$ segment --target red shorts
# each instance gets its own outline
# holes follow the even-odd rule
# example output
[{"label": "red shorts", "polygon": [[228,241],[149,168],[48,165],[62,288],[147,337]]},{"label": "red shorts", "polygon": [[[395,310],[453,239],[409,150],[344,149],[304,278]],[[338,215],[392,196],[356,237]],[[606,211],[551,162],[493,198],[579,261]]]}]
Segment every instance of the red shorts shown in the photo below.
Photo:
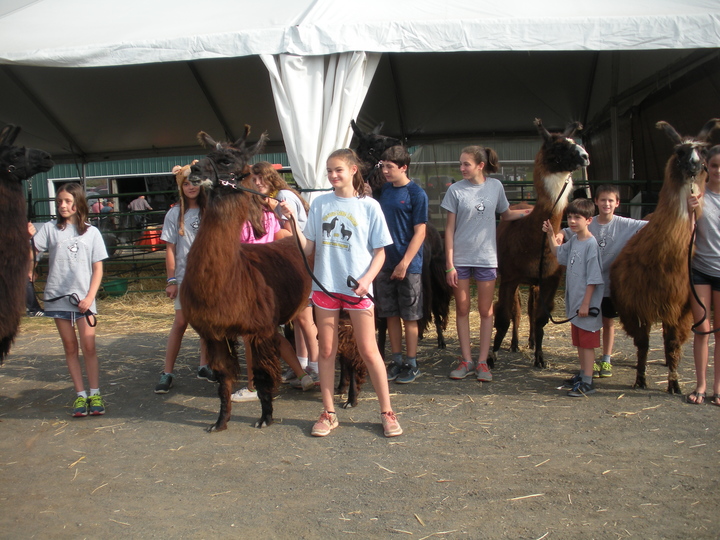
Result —
[{"label": "red shorts", "polygon": [[333,293],[334,298],[323,292],[319,291],[313,291],[311,299],[313,304],[317,307],[327,310],[338,311],[342,309],[349,310],[367,310],[373,307],[372,301],[367,298],[360,298],[353,296],[346,295],[338,293]]},{"label": "red shorts", "polygon": [[586,349],[592,349],[600,347],[600,336],[601,332],[600,330],[593,332],[588,331],[580,328],[571,323],[572,343],[574,346]]}]

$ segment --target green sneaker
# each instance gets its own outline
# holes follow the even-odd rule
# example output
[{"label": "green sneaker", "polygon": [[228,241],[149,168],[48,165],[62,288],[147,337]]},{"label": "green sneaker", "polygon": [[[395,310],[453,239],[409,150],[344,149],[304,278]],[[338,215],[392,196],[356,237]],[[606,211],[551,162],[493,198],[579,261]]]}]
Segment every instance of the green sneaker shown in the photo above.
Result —
[{"label": "green sneaker", "polygon": [[599,372],[599,377],[603,378],[607,378],[612,377],[612,366],[610,363],[606,362],[601,362]]},{"label": "green sneaker", "polygon": [[100,394],[96,394],[90,396],[87,400],[89,414],[94,416],[97,415],[101,415],[105,414],[105,408],[103,399]]},{"label": "green sneaker", "polygon": [[73,417],[86,417],[88,414],[88,403],[87,399],[81,396],[77,396],[77,397],[73,404],[72,413],[71,413]]},{"label": "green sneaker", "polygon": [[593,374],[593,378],[599,378],[600,376],[600,372],[601,366],[599,363],[595,363],[594,365]]}]

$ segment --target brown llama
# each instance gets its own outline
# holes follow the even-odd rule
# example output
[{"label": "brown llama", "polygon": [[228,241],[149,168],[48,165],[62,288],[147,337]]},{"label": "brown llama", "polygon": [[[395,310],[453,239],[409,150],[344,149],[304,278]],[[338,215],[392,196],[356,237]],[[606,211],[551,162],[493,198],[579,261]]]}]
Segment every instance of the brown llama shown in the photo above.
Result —
[{"label": "brown llama", "polygon": [[[445,255],[443,239],[435,227],[428,221],[426,228],[426,236],[423,245],[423,258],[422,281],[424,302],[423,309],[423,316],[418,322],[418,333],[421,340],[428,327],[434,320],[436,329],[438,348],[442,349],[446,347],[443,333],[447,326],[452,292],[445,278]],[[377,199],[386,180],[379,166],[380,158],[385,150],[393,146],[402,145],[401,141],[392,137],[380,135],[383,124],[379,125],[370,132],[365,133],[352,120],[351,126],[357,138],[356,152],[363,163],[363,176],[371,188],[373,197]],[[386,319],[378,319],[378,343],[381,354],[384,358],[386,338]]]},{"label": "brown llama", "polygon": [[348,314],[344,311],[341,311],[338,330],[338,347],[337,356],[340,366],[340,376],[338,385],[335,394],[340,395],[347,393],[347,400],[340,406],[345,409],[357,406],[357,399],[362,386],[366,382],[367,370],[365,364],[360,355],[356,345],[351,321]]},{"label": "brown llama", "polygon": [[637,373],[633,388],[647,388],[646,369],[650,330],[655,322],[661,321],[666,363],[668,367],[668,393],[680,393],[677,369],[681,355],[681,346],[689,338],[692,321],[688,267],[692,220],[687,201],[689,196],[704,191],[707,174],[705,167],[705,157],[710,133],[720,125],[720,119],[711,119],[702,129],[696,138],[682,137],[667,122],[658,122],[657,127],[664,130],[675,146],[673,153],[666,164],[663,183],[656,208],[649,218],[649,223],[630,239],[611,266],[610,275],[612,286],[611,295],[624,330],[632,338],[637,349]]},{"label": "brown llama", "polygon": [[[511,351],[518,351],[517,323],[520,314],[518,287],[522,284],[530,285],[529,311],[533,330],[535,352],[534,367],[545,367],[542,346],[544,329],[554,306],[554,297],[562,275],[562,269],[550,252],[546,237],[542,230],[542,222],[549,218],[555,231],[559,232],[563,213],[572,190],[572,172],[589,164],[589,156],[583,147],[571,138],[582,126],[577,122],[571,123],[563,133],[550,133],[538,118],[533,122],[544,141],[535,158],[533,182],[537,199],[533,211],[523,219],[512,221],[501,221],[497,229],[499,288],[498,299],[495,305],[495,335],[492,353],[489,358],[494,364],[494,358],[502,343],[511,321],[515,321],[511,344]],[[540,269],[542,252],[542,269]]]},{"label": "brown llama", "polygon": [[207,431],[225,430],[231,413],[231,391],[239,372],[237,341],[240,336],[248,338],[253,360],[254,381],[261,404],[261,417],[254,425],[259,428],[273,423],[272,394],[280,379],[278,326],[292,320],[307,303],[311,284],[302,253],[292,236],[267,244],[240,244],[240,234],[243,224],[247,219],[252,195],[241,190],[240,181],[249,173],[248,160],[262,149],[267,139],[264,133],[252,148],[245,145],[250,129],[246,126],[244,137],[233,143],[218,143],[202,131],[197,138],[212,149],[206,157],[192,166],[189,180],[208,189],[208,201],[196,239],[188,255],[186,273],[180,292],[183,311],[189,323],[207,343],[209,366],[218,374],[220,405],[219,418]]},{"label": "brown llama", "polygon": [[48,171],[53,165],[49,154],[41,150],[12,146],[20,130],[17,126],[7,125],[0,132],[0,261],[2,261],[2,272],[0,276],[0,297],[4,303],[0,312],[0,365],[5,361],[16,335],[25,309],[25,297],[30,261],[30,238],[26,203],[22,183],[37,173]]}]

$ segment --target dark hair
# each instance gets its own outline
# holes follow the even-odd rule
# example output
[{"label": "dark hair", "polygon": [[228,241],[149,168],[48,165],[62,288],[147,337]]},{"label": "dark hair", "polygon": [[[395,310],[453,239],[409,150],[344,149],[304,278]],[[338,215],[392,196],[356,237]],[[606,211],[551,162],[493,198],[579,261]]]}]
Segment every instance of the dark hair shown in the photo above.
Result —
[{"label": "dark hair", "polygon": [[[73,196],[76,213],[74,216],[75,220],[75,225],[79,234],[82,235],[87,231],[88,227],[87,219],[89,212],[87,201],[84,190],[79,183],[68,183],[62,185],[56,192],[56,204],[57,202],[57,197],[61,192],[66,192]],[[66,228],[68,219],[58,215],[57,218],[57,228],[62,230]]]},{"label": "dark hair", "polygon": [[707,151],[706,160],[706,162],[709,162],[711,158],[712,158],[717,155],[720,154],[720,145],[715,145]]},{"label": "dark hair", "polygon": [[599,186],[595,190],[595,199],[598,199],[602,193],[610,193],[614,194],[617,200],[620,201],[620,194],[619,190],[616,186],[609,184],[604,184]]},{"label": "dark hair", "polygon": [[260,176],[269,187],[272,196],[276,196],[271,192],[278,192],[282,190],[287,190],[293,192],[300,200],[306,212],[309,210],[309,205],[298,191],[289,186],[283,178],[277,171],[272,164],[266,161],[261,161],[251,166],[251,174]]},{"label": "dark hair", "polygon": [[355,166],[357,169],[355,174],[353,177],[353,187],[359,197],[364,197],[364,180],[361,173],[362,163],[354,150],[347,148],[343,148],[332,152],[328,158],[328,160],[336,158],[341,159],[351,166]]},{"label": "dark hair", "polygon": [[381,156],[381,161],[389,161],[400,167],[406,166],[409,167],[411,161],[411,157],[405,146],[397,145],[389,148],[384,151]]},{"label": "dark hair", "polygon": [[499,169],[499,158],[496,152],[492,148],[479,146],[469,146],[462,149],[461,154],[467,154],[472,156],[476,164],[485,163],[484,171],[488,173],[496,173]]},{"label": "dark hair", "polygon": [[584,198],[575,199],[568,204],[566,212],[568,215],[571,214],[578,215],[588,219],[594,216],[595,212],[595,206],[594,202],[590,199]]}]

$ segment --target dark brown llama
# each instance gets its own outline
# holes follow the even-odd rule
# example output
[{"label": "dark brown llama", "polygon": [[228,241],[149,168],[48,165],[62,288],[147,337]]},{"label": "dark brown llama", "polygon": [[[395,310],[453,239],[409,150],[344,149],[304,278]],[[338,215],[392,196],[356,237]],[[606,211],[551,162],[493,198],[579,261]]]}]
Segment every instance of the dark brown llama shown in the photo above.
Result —
[{"label": "dark brown llama", "polygon": [[231,411],[231,391],[239,372],[237,341],[240,336],[248,337],[252,356],[254,380],[262,410],[261,417],[254,425],[259,428],[273,423],[272,394],[280,379],[278,326],[292,320],[307,303],[311,282],[300,250],[292,236],[267,244],[240,244],[241,227],[247,218],[252,195],[240,190],[240,181],[248,172],[248,160],[262,149],[267,139],[265,133],[253,147],[245,146],[250,127],[246,127],[244,137],[233,143],[216,143],[207,133],[199,132],[198,139],[212,149],[206,157],[192,166],[189,178],[193,183],[203,185],[208,191],[208,201],[196,239],[188,255],[186,274],[180,293],[184,313],[189,323],[207,343],[209,365],[218,374],[220,405],[219,418],[207,431],[226,430]]},{"label": "dark brown llama", "polygon": [[[443,240],[436,228],[428,221],[426,228],[426,235],[423,247],[423,261],[422,280],[424,301],[422,318],[418,322],[418,330],[420,339],[434,319],[437,335],[438,348],[444,349],[446,345],[443,334],[447,325],[452,292],[445,278],[445,256]],[[393,146],[402,145],[400,140],[379,134],[383,125],[382,123],[371,132],[365,133],[352,120],[351,126],[356,136],[357,142],[356,152],[364,165],[363,176],[371,187],[373,197],[377,199],[386,180],[379,166],[380,158],[385,150]],[[384,357],[386,338],[386,324],[384,319],[378,319],[378,342],[381,353]]]},{"label": "dark brown llama", "polygon": [[[572,190],[572,172],[589,164],[589,157],[585,149],[571,138],[582,126],[577,122],[570,124],[563,133],[549,133],[539,118],[534,123],[544,142],[535,158],[533,181],[537,199],[533,211],[526,217],[513,221],[502,221],[497,229],[499,288],[498,299],[495,305],[495,325],[496,331],[491,359],[499,349],[511,322],[519,319],[519,305],[518,288],[520,284],[530,285],[531,320],[530,324],[534,327],[535,367],[545,367],[542,348],[544,329],[554,305],[554,298],[562,273],[562,269],[550,252],[546,237],[542,230],[542,222],[549,218],[555,231],[559,232],[563,213]],[[514,325],[511,350],[518,351],[517,326]],[[540,270],[541,253],[543,253],[543,266]],[[533,288],[539,285],[539,291]]]},{"label": "dark brown llama", "polygon": [[704,191],[707,174],[705,167],[705,154],[711,132],[720,126],[720,119],[711,119],[702,129],[696,138],[682,137],[667,122],[658,122],[657,127],[664,130],[675,146],[674,151],[666,165],[663,184],[656,209],[649,217],[649,223],[630,239],[611,266],[610,279],[612,284],[611,295],[624,330],[632,338],[637,349],[637,373],[633,388],[646,388],[646,369],[650,330],[656,321],[662,322],[665,357],[668,368],[668,393],[680,393],[677,369],[681,355],[681,346],[689,338],[692,321],[690,305],[690,289],[687,266],[691,234],[691,216],[687,202],[692,190],[695,194]]},{"label": "dark brown llama", "polygon": [[338,329],[338,347],[337,356],[340,366],[340,376],[338,385],[336,389],[336,394],[341,395],[347,393],[347,400],[340,406],[343,408],[357,407],[357,399],[362,386],[366,382],[367,370],[365,364],[360,355],[356,345],[351,321],[348,314],[344,311],[341,311]]},{"label": "dark brown llama", "polygon": [[28,228],[27,208],[22,183],[37,173],[47,171],[54,165],[48,153],[36,149],[12,146],[20,130],[17,126],[7,125],[0,132],[0,261],[2,261],[2,271],[0,277],[0,296],[3,304],[0,310],[0,366],[4,361],[16,336],[25,308],[25,297],[30,261],[30,236]]}]

